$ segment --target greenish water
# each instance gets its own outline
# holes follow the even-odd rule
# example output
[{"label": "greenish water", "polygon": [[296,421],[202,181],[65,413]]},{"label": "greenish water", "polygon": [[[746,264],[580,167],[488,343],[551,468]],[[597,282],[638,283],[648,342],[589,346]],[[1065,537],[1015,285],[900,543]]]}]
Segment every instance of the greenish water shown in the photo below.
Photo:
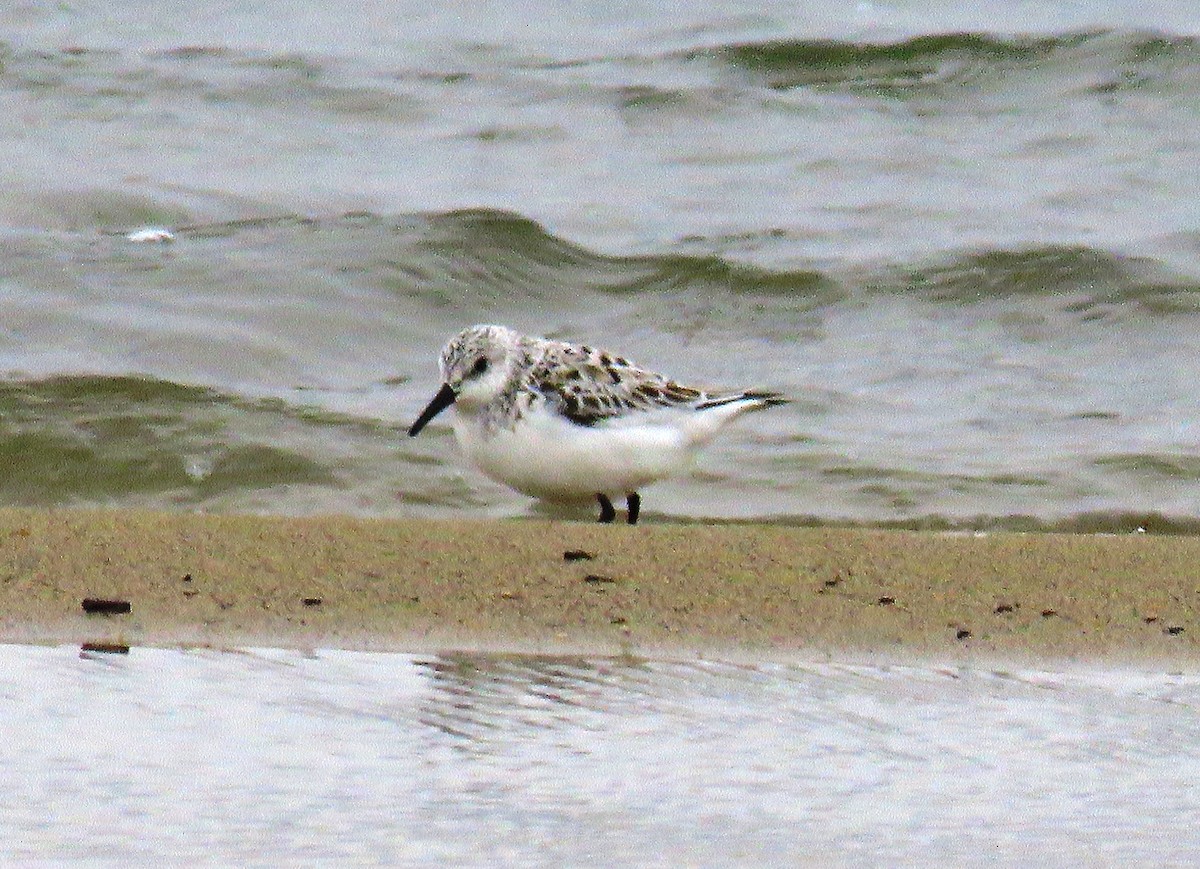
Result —
[{"label": "greenish water", "polygon": [[[244,11],[173,2],[115,17],[85,6],[23,4],[0,12],[0,142],[0,503],[387,515],[562,515],[489,482],[462,462],[441,419],[415,442],[402,435],[436,384],[435,356],[447,337],[469,323],[490,321],[609,348],[689,382],[783,390],[795,403],[745,420],[705,454],[696,475],[644,492],[648,521],[709,519],[984,527],[1197,530],[1200,510],[1196,488],[1200,185],[1200,19],[1187,4],[1029,3],[994,14],[949,3],[814,5],[801,18],[785,5],[731,3],[687,10],[647,5],[529,9],[536,29],[497,7],[462,16],[417,5],[369,4],[351,17],[312,4],[262,5]],[[135,244],[125,233],[150,225],[171,229],[174,242]]]}]

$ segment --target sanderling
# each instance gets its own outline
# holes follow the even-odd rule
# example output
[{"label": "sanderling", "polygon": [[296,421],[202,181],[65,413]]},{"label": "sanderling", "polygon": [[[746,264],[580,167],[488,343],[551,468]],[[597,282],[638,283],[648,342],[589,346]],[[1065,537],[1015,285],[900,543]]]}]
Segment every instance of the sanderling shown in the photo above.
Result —
[{"label": "sanderling", "polygon": [[622,357],[586,346],[524,335],[498,325],[477,325],[464,330],[446,344],[439,358],[442,386],[408,431],[414,437],[440,412],[454,404],[453,431],[462,450],[486,475],[527,495],[553,501],[598,500],[601,522],[612,522],[616,515],[609,495],[625,494],[628,524],[636,524],[640,507],[639,487],[686,471],[699,447],[709,442],[727,423],[746,412],[786,402],[779,394],[765,391],[710,392],[680,384],[660,374],[639,367]]}]

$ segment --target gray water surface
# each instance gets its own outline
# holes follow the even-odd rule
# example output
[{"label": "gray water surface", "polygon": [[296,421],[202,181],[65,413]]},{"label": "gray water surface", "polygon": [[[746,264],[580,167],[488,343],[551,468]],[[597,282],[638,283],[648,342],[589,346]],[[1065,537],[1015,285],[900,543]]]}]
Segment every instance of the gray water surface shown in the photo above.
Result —
[{"label": "gray water surface", "polygon": [[[252,4],[173,0],[120,11],[89,3],[8,3],[0,14],[0,504],[419,516],[547,516],[547,510],[465,466],[442,418],[414,441],[403,433],[437,387],[436,353],[464,325],[489,321],[603,347],[690,383],[784,391],[794,404],[743,420],[705,452],[695,475],[643,492],[645,520],[748,519],[973,527],[1200,528],[1200,328],[1200,14],[1193,3],[1031,1],[994,6],[937,1],[780,3],[543,2],[471,8],[401,1],[344,7],[305,0]],[[135,244],[125,233],[151,224],[174,231],[172,244]]]},{"label": "gray water surface", "polygon": [[134,649],[128,656],[80,654],[76,647],[0,646],[0,703],[6,731],[0,755],[0,861],[84,860],[121,865],[356,863],[483,866],[642,865],[1184,865],[1199,859],[1200,677],[1094,666],[1047,670],[811,663],[736,664],[723,662],[467,655],[434,656],[328,651],[307,653],[262,649],[233,652]]}]

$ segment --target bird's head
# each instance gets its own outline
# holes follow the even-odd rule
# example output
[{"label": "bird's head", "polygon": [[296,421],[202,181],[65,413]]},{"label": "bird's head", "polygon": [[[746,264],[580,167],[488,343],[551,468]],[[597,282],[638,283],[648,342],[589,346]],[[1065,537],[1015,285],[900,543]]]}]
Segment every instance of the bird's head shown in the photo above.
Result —
[{"label": "bird's head", "polygon": [[441,352],[439,362],[442,384],[440,389],[409,429],[409,436],[416,436],[430,420],[453,403],[467,410],[483,406],[494,400],[507,388],[519,358],[521,336],[512,330],[498,325],[476,325],[462,331],[448,342]]}]

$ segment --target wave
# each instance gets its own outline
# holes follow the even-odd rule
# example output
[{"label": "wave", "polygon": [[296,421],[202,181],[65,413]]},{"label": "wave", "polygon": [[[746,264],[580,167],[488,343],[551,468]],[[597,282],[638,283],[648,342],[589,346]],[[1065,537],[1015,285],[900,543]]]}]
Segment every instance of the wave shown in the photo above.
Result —
[{"label": "wave", "polygon": [[[991,299],[1022,297],[1051,299],[1066,311],[1087,317],[1115,307],[1129,306],[1151,314],[1168,315],[1200,312],[1200,277],[1178,274],[1149,256],[1140,256],[1083,246],[1051,245],[979,251],[951,251],[936,261],[886,267],[879,271],[763,268],[718,254],[668,254],[619,257],[600,254],[553,235],[535,221],[511,213],[491,211],[461,211],[428,216],[430,239],[421,246],[439,252],[444,270],[458,279],[502,285],[508,290],[536,292],[539,287],[574,287],[615,294],[658,293],[677,291],[810,300],[813,306],[833,305],[864,294],[888,292],[912,295],[936,303],[966,304]],[[760,233],[763,241],[778,236],[777,230]]]},{"label": "wave", "polygon": [[1200,533],[1200,517],[1180,516],[1150,511],[1101,510],[1083,512],[1055,518],[1044,518],[1021,513],[998,515],[981,514],[961,517],[953,517],[937,514],[899,519],[831,521],[819,518],[799,519],[789,518],[774,520],[773,524],[813,526],[856,527],[959,533],[1017,532],[1022,533],[1105,534],[1117,535],[1142,534],[1194,536]]},{"label": "wave", "polygon": [[444,235],[447,248],[460,255],[469,253],[471,260],[517,267],[516,273],[527,272],[531,266],[555,269],[582,270],[587,273],[586,283],[598,291],[617,293],[653,292],[682,288],[717,288],[734,293],[816,295],[830,291],[834,284],[818,272],[809,270],[773,271],[733,262],[714,255],[674,255],[610,256],[593,252],[555,236],[533,220],[505,212],[472,210],[447,213],[430,217],[431,228]]},{"label": "wave", "polygon": [[275,53],[195,44],[141,52],[72,46],[55,50],[19,48],[0,42],[0,70],[15,89],[38,94],[57,93],[121,104],[169,94],[172,100],[201,100],[207,105],[243,106],[252,109],[298,106],[344,120],[363,118],[400,123],[418,123],[438,105],[440,88],[496,79],[520,92],[588,92],[632,110],[684,105],[695,95],[702,110],[719,90],[721,103],[737,93],[721,87],[721,74],[684,86],[661,87],[647,71],[716,61],[717,70],[732,69],[748,76],[750,83],[776,90],[803,88],[842,91],[891,99],[992,88],[1016,75],[1030,75],[1045,84],[1061,78],[1069,90],[1102,94],[1153,88],[1189,93],[1200,79],[1200,42],[1195,37],[1147,30],[1096,29],[1044,35],[1003,35],[981,32],[930,33],[892,42],[814,39],[729,42],[664,53],[595,55],[557,60],[515,54],[482,59],[466,49],[439,59],[424,57],[425,66],[380,67],[352,57],[314,53]]},{"label": "wave", "polygon": [[915,294],[931,301],[958,304],[1017,297],[1053,299],[1065,311],[1089,317],[1103,315],[1115,308],[1128,307],[1152,314],[1164,315],[1200,313],[1200,279],[1174,273],[1153,259],[1099,250],[1090,247],[1049,245],[1023,249],[960,253],[936,264],[897,269],[899,281],[891,286],[891,290]]},{"label": "wave", "polygon": [[[57,286],[70,280],[77,259],[80,271],[109,270],[125,284],[157,287],[200,274],[217,287],[236,279],[247,299],[265,293],[264,303],[278,295],[277,286],[305,286],[315,303],[333,285],[403,297],[417,310],[450,314],[459,310],[520,310],[534,304],[547,311],[584,300],[603,305],[603,297],[684,296],[697,299],[755,300],[767,312],[777,303],[793,312],[862,302],[880,294],[908,296],[935,304],[967,305],[994,300],[1047,305],[1081,319],[1104,319],[1126,312],[1165,318],[1200,313],[1200,269],[1190,270],[1194,254],[1171,249],[1195,239],[1145,239],[1129,251],[1060,244],[952,250],[913,262],[863,264],[822,262],[819,267],[804,267],[803,243],[777,228],[713,238],[690,236],[674,246],[688,250],[623,256],[599,252],[555,234],[534,219],[509,211],[473,209],[393,215],[355,212],[333,218],[290,214],[225,222],[171,226],[177,237],[168,260],[133,248],[122,236],[131,223],[106,229],[107,242],[99,244],[89,233],[45,239],[44,234],[11,235],[4,241],[9,270],[33,285]],[[773,268],[745,261],[738,253],[785,244],[796,267]],[[153,209],[153,202],[108,202],[115,221]],[[247,247],[269,257],[269,274],[244,258]],[[81,200],[89,210],[100,207],[93,196]]]},{"label": "wave", "polygon": [[355,280],[406,294],[428,292],[429,301],[448,303],[466,286],[475,302],[491,297],[511,300],[550,299],[583,290],[616,295],[690,290],[791,297],[807,296],[824,303],[838,299],[841,293],[838,281],[815,269],[771,270],[713,254],[655,254],[622,256],[599,253],[550,232],[537,221],[516,213],[489,209],[469,209],[394,216],[355,211],[335,218],[314,218],[294,214],[174,228],[178,239],[223,240],[254,232],[274,235],[282,246],[294,244],[293,236],[303,236],[305,255],[339,274],[353,273]]},{"label": "wave", "polygon": [[[154,494],[169,495],[168,503],[189,505],[232,492],[301,484],[338,485],[334,473],[315,459],[267,442],[248,442],[233,420],[246,402],[203,387],[193,387],[150,378],[88,375],[54,377],[39,381],[0,381],[0,464],[7,469],[0,477],[0,502],[30,506],[136,501]],[[274,402],[258,404],[258,412],[278,416],[283,407]]]},{"label": "wave", "polygon": [[1094,465],[1100,469],[1120,472],[1150,479],[1191,482],[1200,480],[1200,456],[1184,454],[1121,453],[1102,457],[1093,461]]},{"label": "wave", "polygon": [[[398,426],[331,414],[297,402],[247,399],[208,388],[144,377],[86,375],[0,382],[0,506],[115,506],[131,508],[390,513],[450,516],[489,510],[507,494],[474,484],[448,456],[446,442],[409,442]],[[1200,534],[1200,518],[1189,514],[1180,495],[1200,476],[1200,459],[1177,450],[1102,454],[1062,474],[1019,468],[972,475],[944,470],[938,462],[902,470],[876,464],[870,453],[824,466],[812,463],[812,444],[804,438],[783,454],[768,477],[779,500],[752,521],[789,525],[842,525],[964,532],[997,531]],[[515,515],[544,516],[541,505],[514,498],[506,508]],[[710,494],[737,483],[736,476],[698,481],[696,492]],[[1107,490],[1105,508],[1079,493],[1083,488]],[[694,522],[684,500],[671,521]],[[814,487],[823,492],[821,512],[810,513]]]},{"label": "wave", "polygon": [[1092,78],[1081,89],[1102,93],[1159,86],[1184,89],[1199,76],[1200,44],[1194,37],[1149,32],[1105,29],[1052,35],[1007,37],[981,33],[951,33],[923,35],[892,43],[804,40],[743,43],[689,53],[690,58],[712,57],[757,77],[766,86],[778,90],[805,87],[851,90],[895,99],[936,89],[993,86],[999,77],[1018,72],[1033,74],[1044,82],[1059,74],[1072,82],[1080,70],[1088,71]]},{"label": "wave", "polygon": [[[798,301],[812,310],[884,293],[912,296],[932,303],[961,305],[1001,299],[1047,300],[1059,309],[1086,319],[1106,317],[1123,309],[1163,317],[1200,312],[1200,275],[1182,273],[1154,256],[1075,245],[1049,245],[981,250],[953,250],[919,262],[861,266],[773,269],[741,261],[734,255],[703,251],[730,248],[730,239],[689,237],[688,246],[701,252],[618,256],[598,252],[554,234],[533,219],[506,211],[474,209],[388,216],[358,211],[330,219],[291,215],[176,227],[177,238],[247,245],[246,233],[270,236],[253,242],[278,251],[278,262],[290,262],[438,308],[459,305],[561,303],[581,293],[622,296],[686,293],[698,296],[786,300],[793,312]],[[743,249],[776,241],[786,234],[780,229],[739,235],[732,246]],[[198,261],[207,262],[212,256],[197,250]],[[180,259],[186,252],[177,245],[173,252]]]},{"label": "wave", "polygon": [[180,103],[195,99],[209,106],[232,105],[254,110],[289,105],[346,119],[366,118],[402,123],[419,116],[418,103],[399,83],[384,75],[373,76],[370,82],[343,75],[338,58],[311,54],[257,52],[205,46],[187,46],[159,51],[133,52],[76,46],[59,49],[17,50],[0,42],[0,70],[11,87],[42,96],[53,93],[117,106],[169,95],[178,112]]}]

